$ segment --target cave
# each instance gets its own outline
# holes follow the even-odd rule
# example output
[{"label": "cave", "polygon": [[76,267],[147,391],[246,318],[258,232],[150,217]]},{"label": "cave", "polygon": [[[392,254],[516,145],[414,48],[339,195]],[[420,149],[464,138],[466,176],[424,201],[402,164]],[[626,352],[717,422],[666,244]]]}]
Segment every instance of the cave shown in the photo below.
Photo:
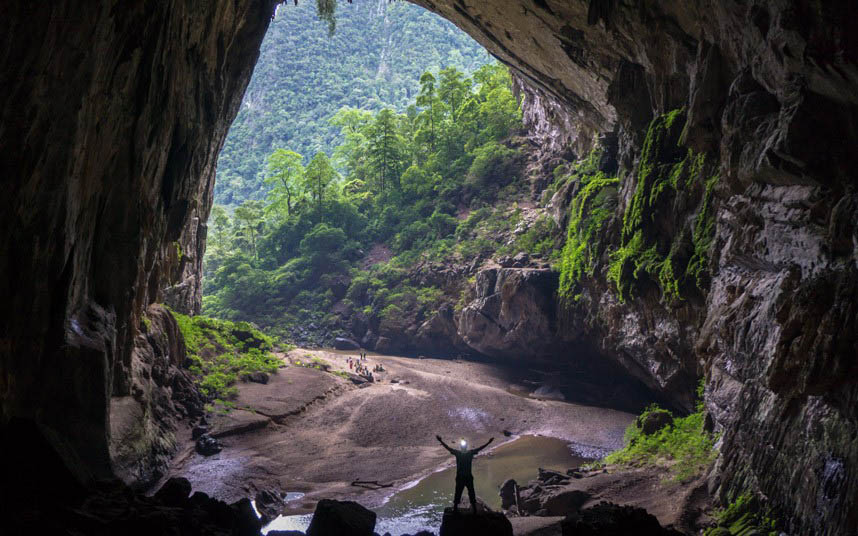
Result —
[{"label": "cave", "polygon": [[[525,120],[544,143],[584,156],[597,144],[626,176],[618,195],[623,206],[635,204],[638,191],[649,187],[636,169],[649,145],[650,126],[660,117],[686,153],[701,156],[713,185],[696,188],[697,200],[706,197],[714,227],[709,276],[698,296],[668,307],[644,293],[630,300],[602,300],[608,283],[597,278],[586,284],[581,314],[560,328],[581,336],[593,334],[586,315],[599,318],[597,351],[681,409],[691,404],[697,379],[704,376],[707,423],[721,438],[711,492],[724,498],[747,488],[765,497],[790,534],[854,534],[858,528],[858,196],[858,4],[845,0],[709,0],[649,2],[586,0],[411,0],[457,24],[513,70],[524,99]],[[3,52],[0,62],[0,143],[4,176],[0,254],[0,397],[5,506],[64,504],[84,490],[116,490],[133,495],[136,483],[151,482],[173,450],[158,438],[176,424],[169,415],[198,413],[200,403],[180,371],[185,349],[174,323],[150,307],[166,301],[179,311],[199,312],[201,300],[200,276],[218,154],[252,74],[262,40],[278,2],[270,0],[222,2],[31,2],[12,0],[0,6]],[[694,233],[696,213],[677,203],[660,211],[654,233]],[[143,371],[159,388],[140,392],[132,378]],[[35,519],[11,519],[12,533],[24,532]],[[143,316],[156,325],[157,337],[142,334]],[[150,499],[140,499],[137,509],[158,508]],[[162,400],[162,387],[168,385],[172,399]]]}]

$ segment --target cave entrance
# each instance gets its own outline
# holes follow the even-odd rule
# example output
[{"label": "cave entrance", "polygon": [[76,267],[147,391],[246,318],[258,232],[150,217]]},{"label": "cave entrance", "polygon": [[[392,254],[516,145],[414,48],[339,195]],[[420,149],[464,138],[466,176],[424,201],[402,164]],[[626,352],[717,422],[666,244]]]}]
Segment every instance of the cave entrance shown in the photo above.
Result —
[{"label": "cave entrance", "polygon": [[[532,479],[539,463],[577,464],[617,448],[632,415],[615,409],[638,409],[652,398],[632,380],[610,381],[622,371],[600,364],[594,353],[561,342],[556,321],[558,276],[552,265],[565,231],[548,215],[545,170],[529,171],[536,159],[525,133],[516,79],[452,23],[409,3],[380,1],[342,5],[333,35],[309,2],[280,6],[264,40],[252,80],[219,157],[205,263],[202,317],[179,316],[194,372],[208,400],[206,420],[198,429],[208,439],[197,451],[218,457],[183,457],[171,473],[188,477],[195,488],[231,501],[247,495],[247,487],[291,496],[284,510],[299,516],[321,498],[359,498],[371,505],[381,505],[393,489],[431,472],[441,460],[420,453],[435,446],[434,435],[525,442],[530,458],[513,457],[497,467],[524,466]],[[415,493],[435,496],[437,486],[421,484]],[[256,506],[264,511],[271,495],[260,494]],[[406,510],[430,507],[411,497]]]}]

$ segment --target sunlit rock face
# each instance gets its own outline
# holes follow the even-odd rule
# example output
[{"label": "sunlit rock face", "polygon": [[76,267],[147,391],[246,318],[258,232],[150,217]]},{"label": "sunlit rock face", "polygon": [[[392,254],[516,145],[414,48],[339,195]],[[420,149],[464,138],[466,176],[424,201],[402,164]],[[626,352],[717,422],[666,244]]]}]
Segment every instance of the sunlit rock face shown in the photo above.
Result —
[{"label": "sunlit rock face", "polygon": [[556,291],[558,274],[549,270],[502,268],[481,270],[476,276],[476,298],[463,308],[458,320],[458,334],[470,348],[484,355],[499,357],[518,356],[525,359],[550,357],[556,350]]},{"label": "sunlit rock face", "polygon": [[[679,143],[714,160],[719,179],[714,192],[716,234],[709,265],[710,278],[700,296],[669,308],[645,292],[622,305],[600,273],[582,284],[582,303],[560,329],[572,336],[597,337],[603,354],[672,396],[677,403],[690,404],[696,376],[706,374],[706,406],[723,438],[717,483],[722,493],[749,489],[762,492],[786,519],[790,532],[848,534],[858,530],[858,335],[858,200],[856,194],[858,119],[858,5],[848,1],[671,1],[646,3],[590,0],[537,0],[505,1],[413,0],[457,23],[505,62],[517,68],[532,88],[525,92],[525,119],[547,140],[560,138],[580,156],[602,136],[620,168],[619,215],[628,207],[637,185],[636,170],[649,120],[680,107],[687,113]],[[680,209],[672,216],[674,232],[681,232],[690,213]],[[620,237],[603,236],[619,246]],[[670,228],[670,218],[655,224]],[[555,219],[564,218],[561,202]],[[558,116],[556,102],[566,110]]]},{"label": "sunlit rock face", "polygon": [[199,307],[199,284],[187,281],[188,273],[199,273],[217,155],[248,81],[273,9],[273,2],[35,2],[11,0],[0,7],[0,88],[0,143],[4,185],[0,199],[0,299],[0,424],[15,418],[34,420],[80,478],[113,476],[114,470],[108,446],[110,402],[137,397],[144,408],[151,408],[146,389],[136,392],[133,369],[149,358],[139,355],[144,310],[162,297],[162,288],[183,282],[186,289],[171,293],[173,304],[189,311]]}]

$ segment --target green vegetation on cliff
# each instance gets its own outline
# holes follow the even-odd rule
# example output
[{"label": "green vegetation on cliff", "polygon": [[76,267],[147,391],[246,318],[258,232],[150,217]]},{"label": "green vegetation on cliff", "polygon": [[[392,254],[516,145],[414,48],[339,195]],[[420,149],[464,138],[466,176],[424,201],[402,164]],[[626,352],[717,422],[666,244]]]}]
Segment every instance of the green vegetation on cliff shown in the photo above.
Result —
[{"label": "green vegetation on cliff", "polygon": [[758,499],[750,493],[743,493],[737,497],[724,508],[715,511],[714,516],[717,526],[708,528],[703,532],[704,536],[776,536],[781,533],[777,528],[777,523],[766,510]]},{"label": "green vegetation on cliff", "polygon": [[[663,301],[669,304],[705,287],[709,255],[714,236],[714,216],[712,192],[718,179],[705,155],[682,148],[678,143],[685,121],[685,110],[674,110],[654,119],[649,126],[636,172],[636,185],[634,193],[623,215],[620,247],[611,253],[607,277],[615,286],[618,297],[622,301],[641,289],[648,280],[658,286]],[[686,212],[694,206],[698,207],[694,225],[689,227],[675,221],[675,214]]]},{"label": "green vegetation on cliff", "polygon": [[[329,119],[344,106],[375,112],[387,107],[403,113],[417,95],[418,80],[426,70],[437,74],[443,66],[454,67],[467,75],[491,60],[487,52],[463,32],[444,19],[424,9],[405,2],[390,3],[386,0],[363,0],[349,4],[327,0],[321,3],[302,1],[296,6],[290,1],[279,6],[261,47],[259,58],[239,112],[230,130],[218,160],[215,200],[218,204],[237,205],[249,199],[263,200],[269,188],[264,184],[266,157],[277,148],[287,148],[303,155],[307,161],[320,151],[329,155],[344,139],[338,126],[329,123]],[[330,35],[327,29],[334,21],[335,6],[336,32]],[[323,20],[317,17],[317,8]]]},{"label": "green vegetation on cliff", "polygon": [[[667,468],[676,481],[683,481],[697,477],[715,460],[716,454],[714,447],[716,439],[704,429],[704,412],[702,404],[702,394],[703,382],[697,392],[700,399],[695,412],[685,417],[675,417],[667,411],[655,405],[648,407],[626,430],[624,439],[626,443],[625,447],[612,453],[605,458],[605,463],[636,466],[643,465],[655,465]],[[663,426],[646,434],[646,424],[648,422],[660,422]]]},{"label": "green vegetation on cliff", "polygon": [[596,262],[602,252],[603,245],[598,238],[603,225],[615,214],[618,178],[606,176],[600,172],[593,175],[583,175],[580,179],[580,187],[570,206],[570,212],[566,242],[561,253],[559,295],[566,300],[575,298],[574,289],[583,276],[593,277]]},{"label": "green vegetation on cliff", "polygon": [[247,375],[257,372],[274,373],[282,362],[272,352],[275,341],[246,322],[232,322],[201,316],[189,316],[171,311],[176,320],[185,342],[190,371],[199,384],[201,393],[210,400],[228,404],[228,400],[236,394],[235,382]]}]

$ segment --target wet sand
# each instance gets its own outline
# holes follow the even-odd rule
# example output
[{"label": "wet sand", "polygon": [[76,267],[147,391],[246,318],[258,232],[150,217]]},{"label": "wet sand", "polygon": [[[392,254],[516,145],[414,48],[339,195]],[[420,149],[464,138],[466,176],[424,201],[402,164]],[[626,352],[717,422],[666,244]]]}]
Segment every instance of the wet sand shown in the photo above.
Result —
[{"label": "wet sand", "polygon": [[[311,512],[319,498],[352,499],[375,508],[396,490],[451,463],[451,456],[434,440],[437,433],[450,442],[464,436],[473,446],[495,437],[492,448],[511,440],[503,434],[552,436],[571,442],[582,457],[596,456],[621,446],[623,431],[635,416],[614,410],[524,397],[512,389],[522,380],[514,369],[476,362],[369,355],[368,368],[380,362],[388,371],[376,375],[378,382],[360,387],[335,374],[291,365],[279,371],[267,385],[240,384],[237,410],[213,420],[225,449],[210,458],[195,453],[189,437],[177,458],[171,475],[188,477],[195,489],[230,502],[264,489],[306,492],[301,499],[289,503],[285,513]],[[286,361],[319,358],[331,364],[334,370],[349,370],[346,358],[357,353],[297,349],[282,357]],[[392,486],[373,491],[351,485],[354,480],[375,481]]]}]

